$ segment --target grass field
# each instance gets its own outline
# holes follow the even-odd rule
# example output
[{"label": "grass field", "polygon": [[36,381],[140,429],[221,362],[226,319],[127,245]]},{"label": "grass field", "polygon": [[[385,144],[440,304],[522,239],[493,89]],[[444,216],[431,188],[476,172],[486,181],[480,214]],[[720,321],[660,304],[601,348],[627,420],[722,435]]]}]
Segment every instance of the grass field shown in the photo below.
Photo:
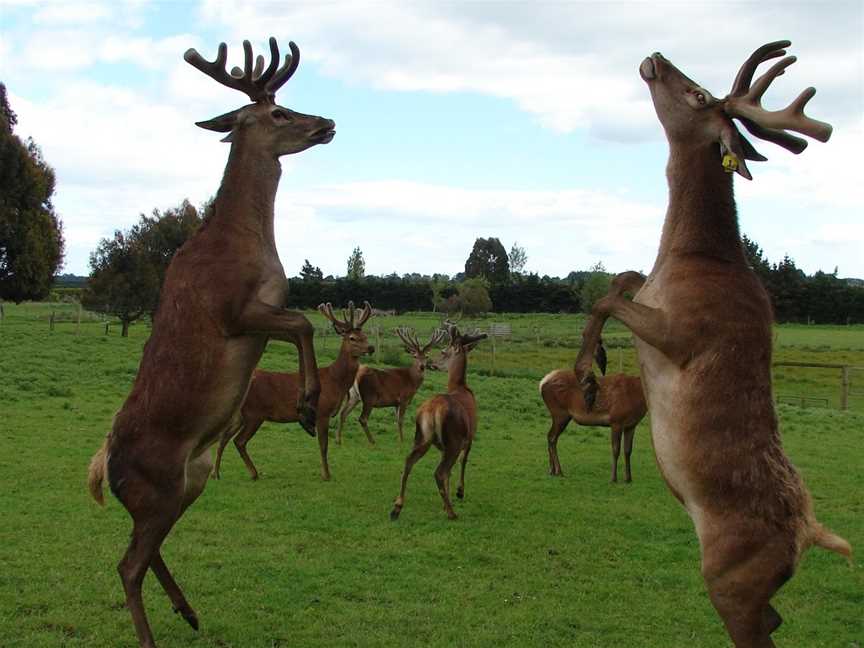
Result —
[{"label": "grass field", "polygon": [[[566,479],[548,477],[546,451],[547,415],[537,393],[537,382],[548,370],[572,363],[582,322],[572,315],[496,317],[513,325],[513,339],[497,343],[494,373],[489,343],[472,354],[469,379],[480,404],[480,428],[467,473],[465,502],[456,504],[459,521],[447,521],[433,480],[434,450],[414,468],[402,517],[394,524],[387,519],[408,447],[397,442],[392,412],[376,410],[369,424],[380,443],[371,450],[353,420],[342,448],[331,445],[332,483],[320,482],[317,444],[297,427],[266,424],[248,447],[263,476],[253,484],[232,447],[226,452],[222,481],[212,483],[167,539],[163,554],[202,622],[197,634],[176,615],[153,577],[145,581],[145,603],[160,648],[256,648],[332,646],[559,646],[631,648],[728,647],[728,641],[705,593],[698,570],[699,550],[689,517],[668,492],[654,464],[647,421],[636,432],[633,485],[608,485],[609,453],[608,430],[570,427],[558,445]],[[111,497],[104,511],[91,501],[85,487],[86,467],[132,383],[148,328],[137,324],[125,340],[96,319],[85,318],[78,335],[70,306],[7,305],[0,340],[0,646],[20,648],[74,647],[111,648],[137,646],[115,567],[127,543],[130,523],[123,507]],[[829,399],[830,408],[779,407],[785,447],[812,490],[819,519],[860,549],[864,544],[861,454],[864,443],[864,397],[852,397],[850,412],[838,412],[839,371],[777,370],[778,391]],[[773,601],[786,622],[774,635],[779,647],[864,647],[864,570],[816,548],[806,555],[796,576]],[[864,365],[864,327],[777,327],[775,359]],[[625,331],[612,325],[608,333],[611,370],[635,371],[634,354]],[[294,368],[294,354],[285,344],[271,344],[263,363],[267,368]],[[403,322],[428,332],[438,320],[431,315],[372,320],[388,329]],[[380,361],[407,363],[391,336],[385,336]],[[321,365],[333,359],[338,342],[334,336],[318,337]],[[414,405],[444,386],[444,376],[431,374]],[[46,314],[55,309],[61,321],[49,332]]]}]

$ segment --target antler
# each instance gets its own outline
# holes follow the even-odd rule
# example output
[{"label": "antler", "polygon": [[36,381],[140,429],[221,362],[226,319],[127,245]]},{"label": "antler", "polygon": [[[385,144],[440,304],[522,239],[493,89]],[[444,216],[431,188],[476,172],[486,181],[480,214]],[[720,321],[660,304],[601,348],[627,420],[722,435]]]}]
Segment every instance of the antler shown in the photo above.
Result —
[{"label": "antler", "polygon": [[439,345],[445,338],[447,334],[444,330],[440,329],[434,330],[429,342],[421,348],[421,353],[425,355],[431,349]]},{"label": "antler", "polygon": [[349,301],[347,310],[343,308],[341,320],[333,313],[333,307],[331,303],[323,303],[318,306],[318,310],[332,323],[336,332],[342,335],[352,330],[360,329],[371,315],[372,308],[368,301],[364,302],[364,307],[360,314],[359,320],[355,323],[355,307],[353,301]]},{"label": "antler", "polygon": [[254,69],[251,43],[247,40],[243,40],[244,58],[244,70],[234,66],[229,75],[225,68],[227,57],[227,47],[225,43],[220,43],[215,61],[211,62],[207,61],[193,48],[188,49],[183,56],[186,61],[221,84],[245,93],[254,102],[275,103],[275,92],[293,75],[299,64],[299,49],[293,41],[289,42],[290,54],[285,55],[285,62],[280,69],[276,70],[279,60],[279,50],[275,38],[269,37],[271,59],[269,66],[264,71],[264,57],[259,55],[255,61]]},{"label": "antler", "polygon": [[419,352],[420,348],[419,342],[413,329],[404,326],[402,327],[398,327],[394,329],[394,333],[400,338],[406,348],[411,352]]},{"label": "antler", "polygon": [[731,117],[738,118],[751,133],[757,137],[773,142],[797,154],[806,149],[807,141],[788,133],[785,129],[793,130],[824,142],[828,141],[832,132],[832,125],[807,117],[804,113],[804,108],[817,91],[812,87],[807,88],[786,108],[776,111],[765,110],[761,105],[761,97],[776,77],[783,74],[786,68],[798,60],[793,56],[786,57],[776,63],[751,86],[751,81],[756,69],[762,62],[785,55],[791,41],[783,40],[766,44],[756,50],[745,62],[739,71],[730,93],[725,100],[725,111]]}]

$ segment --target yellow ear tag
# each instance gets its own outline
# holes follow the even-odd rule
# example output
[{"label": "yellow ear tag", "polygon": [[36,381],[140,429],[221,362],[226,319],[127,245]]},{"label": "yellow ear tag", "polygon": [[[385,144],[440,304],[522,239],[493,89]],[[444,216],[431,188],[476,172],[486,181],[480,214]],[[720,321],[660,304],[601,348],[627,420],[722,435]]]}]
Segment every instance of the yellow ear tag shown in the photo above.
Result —
[{"label": "yellow ear tag", "polygon": [[727,173],[733,173],[737,171],[739,164],[738,158],[730,153],[725,153],[722,159],[722,165],[724,169]]}]

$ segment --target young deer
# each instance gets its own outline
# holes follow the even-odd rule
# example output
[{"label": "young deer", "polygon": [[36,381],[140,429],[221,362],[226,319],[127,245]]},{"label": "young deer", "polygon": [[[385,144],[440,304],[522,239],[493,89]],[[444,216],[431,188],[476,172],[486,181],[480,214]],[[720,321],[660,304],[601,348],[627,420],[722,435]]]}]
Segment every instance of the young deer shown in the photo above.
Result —
[{"label": "young deer", "polygon": [[[771,385],[772,314],[768,295],[745,259],[737,223],[731,171],[751,179],[744,160],[764,160],[732,123],[735,117],[754,135],[799,154],[807,142],[783,130],[790,129],[827,142],[832,127],[804,115],[803,108],[816,91],[808,87],[787,109],[771,112],[760,107],[760,98],[773,80],[796,60],[784,57],[750,86],[757,65],[785,54],[789,41],[777,41],[758,48],[743,65],[727,98],[717,100],[657,53],[642,61],[640,69],[669,142],[669,204],[656,263],[647,279],[633,271],[617,276],[608,295],[596,302],[576,365],[590,392],[597,387],[590,377],[591,356],[606,317],[615,317],[634,333],[649,410],[657,463],[668,486],[692,518],[701,547],[702,573],[712,602],[737,648],[773,648],[771,636],[782,620],[770,603],[772,596],[791,577],[804,551],[814,544],[850,557],[850,545],[816,521],[810,494],[782,448]],[[620,296],[624,290],[636,294],[632,302]]]},{"label": "young deer", "polygon": [[460,500],[464,497],[464,482],[466,462],[476,433],[477,419],[476,401],[473,393],[466,383],[467,354],[481,341],[488,336],[484,333],[474,332],[461,334],[454,323],[446,322],[445,326],[449,339],[449,343],[434,366],[448,371],[448,382],[447,393],[434,396],[421,404],[416,413],[414,446],[407,457],[402,475],[400,493],[390,514],[391,520],[396,520],[403,508],[408,477],[414,464],[425,455],[431,445],[435,445],[442,453],[442,458],[435,471],[434,476],[449,519],[457,518],[450,501],[450,474],[453,465],[462,452],[461,470],[457,495]]},{"label": "young deer", "polygon": [[[318,309],[332,324],[335,330],[342,338],[340,354],[332,364],[319,370],[321,389],[317,412],[316,427],[321,459],[321,476],[325,481],[331,478],[328,461],[329,423],[331,417],[337,410],[354,381],[361,356],[375,351],[361,328],[371,315],[371,307],[367,301],[356,322],[354,303],[349,301],[348,309],[341,320],[334,315],[331,304],[321,304]],[[213,476],[218,479],[223,451],[231,437],[253,480],[258,479],[258,472],[246,449],[247,444],[265,421],[286,423],[299,421],[300,415],[296,407],[297,395],[301,385],[299,374],[256,370],[253,375],[248,393],[242,407],[240,425],[228,431],[221,439],[216,458]]]},{"label": "young deer", "polygon": [[388,369],[376,369],[360,364],[354,383],[349,391],[348,398],[341,411],[336,443],[341,444],[344,422],[349,413],[362,399],[363,407],[359,421],[370,444],[375,444],[374,439],[368,428],[368,418],[373,408],[395,407],[400,443],[403,439],[403,422],[404,414],[423,382],[426,368],[432,366],[427,354],[444,339],[446,333],[439,329],[434,332],[429,342],[425,346],[421,346],[414,330],[402,326],[394,331],[401,340],[406,350],[413,358],[412,366]]},{"label": "young deer", "polygon": [[557,440],[572,419],[578,425],[610,427],[611,431],[612,460],[611,481],[617,483],[617,468],[621,447],[622,434],[624,441],[625,469],[625,482],[632,482],[631,457],[635,428],[647,412],[647,408],[639,377],[622,374],[606,375],[605,351],[600,341],[598,345],[597,359],[603,376],[598,382],[598,392],[596,402],[588,404],[583,393],[580,375],[572,370],[561,369],[550,372],[540,382],[539,391],[552,419],[552,424],[547,435],[550,470],[552,476],[563,476],[557,450]]},{"label": "young deer", "polygon": [[224,69],[227,47],[222,43],[215,63],[209,63],[190,48],[183,58],[221,84],[245,92],[254,103],[198,125],[204,128],[228,133],[231,149],[212,215],[175,255],[167,271],[158,308],[131,393],[115,417],[104,444],[91,461],[88,482],[90,493],[102,505],[102,485],[106,475],[111,489],[133,518],[132,540],[118,568],[140,647],[154,648],[155,644],[143,605],[141,589],[146,570],[152,569],[176,610],[196,630],[199,622],[161,557],[160,547],[175,523],[203,491],[210,471],[210,447],[237,419],[251,376],[270,337],[297,344],[303,389],[296,394],[305,411],[303,424],[311,428],[320,389],[312,341],[314,328],[302,314],[284,310],[287,283],[274,241],[274,201],[281,171],[279,157],[329,142],[334,136],[333,120],[296,113],[275,104],[274,93],[292,76],[299,62],[299,52],[294,42],[283,66],[277,70],[280,55],[275,40],[270,38],[271,62],[265,71],[263,57],[258,57],[253,71],[251,44],[244,42],[245,67],[230,74]]}]

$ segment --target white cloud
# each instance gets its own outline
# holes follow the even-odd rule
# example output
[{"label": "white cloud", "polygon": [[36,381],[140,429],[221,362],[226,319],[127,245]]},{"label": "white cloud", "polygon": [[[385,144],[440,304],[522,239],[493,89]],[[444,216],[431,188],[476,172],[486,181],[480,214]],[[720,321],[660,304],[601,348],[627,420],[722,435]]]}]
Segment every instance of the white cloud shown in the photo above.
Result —
[{"label": "white cloud", "polygon": [[326,273],[344,274],[346,259],[355,245],[360,245],[367,260],[367,272],[375,274],[417,272],[425,273],[444,272],[451,274],[464,270],[464,262],[477,236],[497,236],[508,246],[518,239],[542,273],[565,275],[574,269],[586,267],[602,256],[607,267],[618,269],[651,267],[657,245],[645,246],[644,241],[656,241],[662,224],[664,206],[645,204],[616,195],[582,189],[538,191],[473,190],[413,182],[381,181],[321,186],[300,192],[282,193],[277,206],[277,242],[288,275],[295,274],[306,257]]},{"label": "white cloud", "polygon": [[[757,3],[740,3],[735,6],[734,29],[715,29],[731,19],[727,3],[545,3],[541,5],[508,2],[460,3],[410,2],[269,4],[221,0],[202,1],[202,18],[231,32],[237,41],[251,34],[270,33],[290,35],[326,73],[346,80],[391,90],[441,92],[477,92],[511,100],[551,129],[566,132],[585,127],[600,137],[626,140],[655,136],[657,130],[646,128],[654,119],[647,93],[635,70],[643,57],[658,49],[670,55],[690,75],[722,97],[747,55],[765,40],[765,23],[769,20],[773,34],[793,40],[793,52],[802,55],[792,83],[778,83],[767,102],[788,102],[805,86],[817,80],[823,95],[841,100],[832,102],[831,118],[842,121],[858,117],[863,103],[860,23],[864,14],[862,6],[846,2],[826,12],[822,5],[795,5],[794,11],[768,11]],[[817,114],[827,113],[821,98],[813,102]]]}]

